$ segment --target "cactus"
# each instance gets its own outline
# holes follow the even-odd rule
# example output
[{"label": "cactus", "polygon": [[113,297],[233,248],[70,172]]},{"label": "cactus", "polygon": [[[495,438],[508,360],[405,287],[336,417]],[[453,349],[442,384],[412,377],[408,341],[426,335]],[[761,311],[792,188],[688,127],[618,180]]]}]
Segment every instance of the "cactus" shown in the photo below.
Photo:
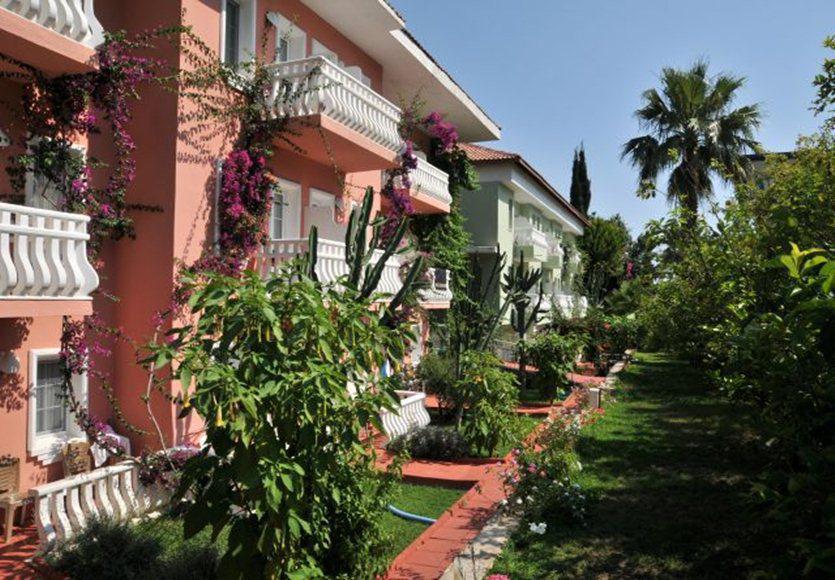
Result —
[{"label": "cactus", "polygon": [[[377,260],[372,263],[375,252],[381,244],[382,232],[387,220],[385,217],[372,218],[374,190],[370,186],[366,191],[362,204],[351,212],[345,237],[346,261],[349,267],[349,271],[343,284],[357,292],[359,298],[366,300],[376,292],[387,261],[392,256],[401,252],[398,248],[407,231],[408,224],[406,219],[401,220],[394,232],[380,247],[381,254]],[[382,319],[385,324],[394,324],[394,313],[416,287],[418,275],[425,267],[424,259],[421,255],[412,263],[400,289],[383,310]],[[312,226],[308,243],[309,248],[304,260],[304,268],[311,279],[319,281],[315,271],[317,256],[316,250],[318,239],[317,229]],[[372,238],[368,239],[369,227]]]},{"label": "cactus", "polygon": [[[544,295],[542,283],[542,272],[541,268],[526,270],[524,254],[520,252],[519,266],[512,266],[506,275],[503,286],[508,295],[508,299],[512,302],[511,324],[519,338],[519,355],[520,379],[523,385],[527,385],[525,342],[528,333],[541,319],[540,313]],[[533,303],[529,294],[533,288],[538,288],[538,297],[533,308],[529,309]]]}]

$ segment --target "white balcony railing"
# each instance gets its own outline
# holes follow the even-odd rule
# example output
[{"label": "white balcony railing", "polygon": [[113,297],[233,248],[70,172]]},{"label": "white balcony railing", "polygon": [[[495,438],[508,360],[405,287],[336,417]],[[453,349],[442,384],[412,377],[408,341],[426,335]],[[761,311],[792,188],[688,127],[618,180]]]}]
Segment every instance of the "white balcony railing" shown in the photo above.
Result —
[{"label": "white balcony railing", "polygon": [[90,218],[83,215],[40,209],[0,202],[0,299],[52,300],[89,299],[91,293],[99,284],[98,275],[88,260],[86,246],[90,236],[87,232],[87,224]]},{"label": "white balcony railing", "polygon": [[418,158],[418,163],[416,168],[410,172],[410,178],[412,182],[412,190],[418,192],[426,194],[445,204],[450,204],[452,200],[449,190],[449,177],[447,173],[421,158]]},{"label": "white balcony railing", "polygon": [[321,55],[303,59],[269,65],[274,72],[274,79],[271,98],[274,113],[278,116],[294,117],[321,114],[330,117],[390,150],[399,151],[402,143],[398,130],[401,114],[401,109],[358,80],[344,69]]},{"label": "white balcony railing", "polygon": [[28,491],[34,505],[35,520],[41,547],[47,550],[58,541],[71,538],[85,527],[88,522],[95,518],[108,518],[124,521],[158,509],[167,503],[170,495],[158,486],[146,487],[138,480],[139,465],[133,462],[124,462],[117,465],[97,469],[93,471],[35,487]]},{"label": "white balcony railing", "polygon": [[450,302],[453,298],[451,286],[451,274],[449,270],[443,269],[430,268],[428,272],[429,276],[429,286],[420,291],[420,298],[422,302],[429,303],[443,303]]},{"label": "white balcony railing", "polygon": [[94,0],[0,0],[0,7],[15,14],[87,46],[94,48],[104,41],[103,29],[94,12]]},{"label": "white balcony railing", "polygon": [[[333,283],[339,278],[349,273],[344,243],[330,240],[319,239],[317,249],[317,261],[316,272],[321,282],[326,283]],[[259,268],[262,276],[269,277],[280,268],[281,264],[290,260],[308,251],[308,239],[279,239],[268,242],[259,257]],[[400,260],[395,256],[391,256],[386,263],[378,287],[378,291],[390,294],[396,294],[402,286],[399,272],[400,268]],[[376,249],[371,263],[376,263],[384,253]]]},{"label": "white balcony railing", "polygon": [[548,240],[548,236],[542,231],[533,226],[530,221],[525,218],[521,218],[517,217],[514,221],[514,229],[515,241],[517,245],[538,247],[547,252],[549,245]]},{"label": "white balcony railing", "polygon": [[396,412],[385,409],[380,412],[381,421],[386,435],[391,439],[403,435],[416,428],[429,425],[430,417],[425,406],[426,394],[421,392],[405,391],[396,391],[400,401],[400,407]]}]

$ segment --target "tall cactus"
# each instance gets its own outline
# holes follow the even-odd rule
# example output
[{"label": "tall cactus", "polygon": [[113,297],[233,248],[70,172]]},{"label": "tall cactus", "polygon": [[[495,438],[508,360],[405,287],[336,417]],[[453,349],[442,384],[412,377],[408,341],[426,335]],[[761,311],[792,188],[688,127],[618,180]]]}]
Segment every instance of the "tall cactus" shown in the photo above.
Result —
[{"label": "tall cactus", "polygon": [[[402,219],[393,233],[381,247],[382,232],[387,220],[383,217],[372,218],[374,191],[369,186],[359,208],[351,212],[345,237],[346,259],[349,269],[344,285],[357,291],[359,298],[365,300],[372,296],[376,291],[388,260],[394,255],[401,252],[398,248],[406,233],[408,224],[406,219]],[[412,263],[399,291],[391,299],[383,310],[382,319],[384,324],[390,325],[394,323],[394,313],[415,289],[418,276],[425,268],[425,259],[419,255]],[[305,270],[311,279],[318,280],[315,270],[317,259],[316,249],[318,240],[317,229],[312,227],[308,242],[309,250],[305,257]],[[373,261],[377,248],[382,252],[378,259]]]},{"label": "tall cactus", "polygon": [[[511,317],[511,324],[519,337],[519,356],[520,378],[523,384],[527,385],[525,343],[528,332],[541,320],[540,312],[544,297],[541,268],[526,269],[524,254],[520,252],[519,266],[512,266],[505,276],[503,287],[508,294],[513,306]],[[538,288],[538,295],[535,305],[529,293],[533,288]]]}]

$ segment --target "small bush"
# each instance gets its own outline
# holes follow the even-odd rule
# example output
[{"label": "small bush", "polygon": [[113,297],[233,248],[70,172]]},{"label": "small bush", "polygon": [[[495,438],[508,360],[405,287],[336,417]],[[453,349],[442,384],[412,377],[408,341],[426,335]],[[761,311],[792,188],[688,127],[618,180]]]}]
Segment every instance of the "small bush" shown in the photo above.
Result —
[{"label": "small bush", "polygon": [[406,450],[413,459],[427,459],[452,460],[467,456],[469,452],[469,447],[463,436],[454,429],[434,426],[426,426],[412,431],[391,441],[388,446],[389,450],[396,454]]},{"label": "small bush", "polygon": [[574,368],[574,361],[583,343],[582,339],[575,335],[561,335],[554,332],[550,332],[538,336],[524,345],[525,355],[532,365],[538,368],[538,372],[534,380],[539,389],[540,395],[545,399],[551,400],[558,396],[562,397],[566,395],[570,384],[567,375]]},{"label": "small bush", "polygon": [[515,375],[504,370],[501,366],[501,362],[493,353],[470,351],[463,354],[461,360],[461,378],[455,384],[456,394],[463,403],[464,412],[460,430],[473,451],[492,456],[498,446],[512,441],[514,434],[515,410],[518,403],[518,389]]},{"label": "small bush", "polygon": [[210,579],[216,577],[218,557],[216,549],[206,546],[185,546],[167,558],[163,556],[165,549],[159,537],[137,528],[128,523],[101,519],[91,521],[83,531],[70,541],[60,545],[47,556],[47,562],[56,570],[73,579],[124,580]]},{"label": "small bush", "polygon": [[441,414],[448,417],[452,414],[457,402],[456,394],[454,390],[455,372],[453,360],[447,356],[431,352],[423,357],[417,368],[417,376],[425,391],[438,397]]}]

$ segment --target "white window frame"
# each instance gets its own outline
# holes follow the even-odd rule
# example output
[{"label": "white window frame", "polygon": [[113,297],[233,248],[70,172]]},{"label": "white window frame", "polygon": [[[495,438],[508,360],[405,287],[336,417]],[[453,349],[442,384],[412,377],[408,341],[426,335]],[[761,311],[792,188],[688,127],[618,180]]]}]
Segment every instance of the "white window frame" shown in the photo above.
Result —
[{"label": "white window frame", "polygon": [[[267,13],[267,20],[274,26],[276,31],[275,44],[275,62],[288,62],[305,58],[308,56],[307,41],[307,33],[282,14],[278,12],[272,11]],[[288,39],[288,48],[287,61],[279,60],[279,44],[282,39]]]},{"label": "white window frame", "polygon": [[[36,430],[37,422],[37,386],[38,380],[37,371],[39,362],[43,360],[55,360],[60,358],[60,349],[55,348],[47,349],[32,349],[29,353],[29,404],[27,449],[30,456],[47,465],[56,461],[61,457],[63,447],[69,440],[79,438],[86,439],[86,435],[76,421],[68,407],[66,410],[66,427],[64,431],[41,434],[37,434]],[[81,404],[86,405],[88,396],[88,379],[86,373],[81,375],[74,375],[72,380],[75,397]]]},{"label": "white window frame", "polygon": [[326,45],[314,38],[313,37],[311,44],[310,56],[323,56],[335,64],[342,66],[343,64],[337,53],[326,46]]},{"label": "white window frame", "polygon": [[301,207],[302,201],[302,189],[301,184],[281,178],[278,178],[278,189],[274,192],[274,196],[292,195],[293,197],[288,204],[287,198],[282,198],[283,211],[282,220],[282,231],[277,238],[273,227],[274,215],[273,211],[276,203],[275,198],[270,209],[270,217],[269,232],[270,238],[274,240],[283,239],[291,239],[298,238],[301,234],[301,227],[302,211]]},{"label": "white window frame", "polygon": [[[257,20],[257,0],[236,0],[240,7],[240,28],[238,36],[238,46],[236,51],[238,63],[245,62],[253,58],[256,52]],[[219,39],[219,52],[218,56],[221,62],[225,62],[226,52],[226,34],[227,0],[221,0]]]}]

